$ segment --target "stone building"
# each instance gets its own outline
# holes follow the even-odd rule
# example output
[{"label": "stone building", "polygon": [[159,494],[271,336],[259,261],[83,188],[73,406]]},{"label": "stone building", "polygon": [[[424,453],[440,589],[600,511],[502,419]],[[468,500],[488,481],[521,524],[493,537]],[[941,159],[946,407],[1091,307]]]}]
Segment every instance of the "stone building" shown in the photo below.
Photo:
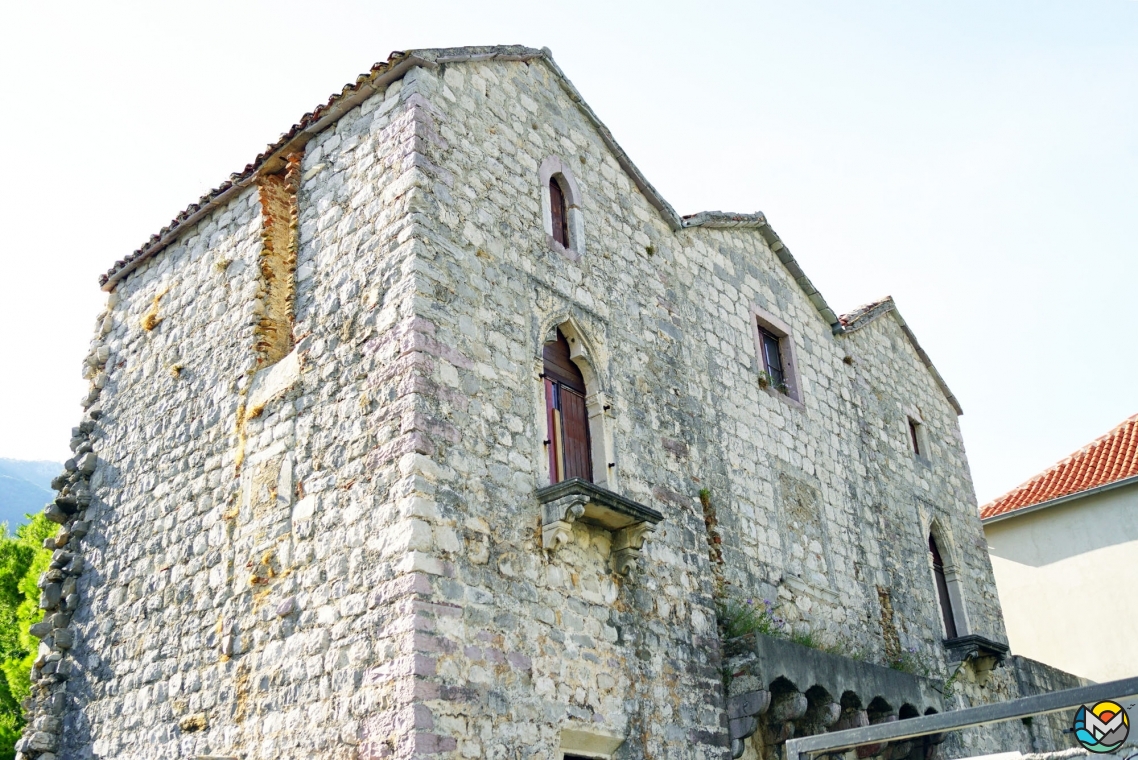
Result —
[{"label": "stone building", "polygon": [[[676,758],[775,757],[786,737],[1004,699],[1069,682],[1063,674],[1006,657],[1005,633],[957,418],[961,408],[889,298],[840,317],[823,299],[761,213],[678,215],[650,185],[545,51],[511,46],[397,52],[304,118],[242,172],[190,208],[102,279],[108,296],[84,370],[92,386],[50,517],[62,525],[43,593],[44,620],[22,755],[37,758]],[[1018,724],[949,738],[960,755],[995,748],[1054,748],[1052,732]],[[904,744],[875,750],[890,760],[930,758],[936,746]],[[732,630],[749,610],[761,630],[724,641],[717,609]]]}]

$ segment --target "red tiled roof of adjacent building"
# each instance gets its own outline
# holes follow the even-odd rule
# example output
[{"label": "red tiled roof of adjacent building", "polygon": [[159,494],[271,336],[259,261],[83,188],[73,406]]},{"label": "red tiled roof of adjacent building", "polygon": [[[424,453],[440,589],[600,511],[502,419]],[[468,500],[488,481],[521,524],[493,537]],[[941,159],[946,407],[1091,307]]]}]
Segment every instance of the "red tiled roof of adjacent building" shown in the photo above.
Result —
[{"label": "red tiled roof of adjacent building", "polygon": [[981,519],[988,519],[1066,496],[1113,483],[1131,477],[1138,476],[1138,413],[1106,434],[1004,495],[980,508]]}]

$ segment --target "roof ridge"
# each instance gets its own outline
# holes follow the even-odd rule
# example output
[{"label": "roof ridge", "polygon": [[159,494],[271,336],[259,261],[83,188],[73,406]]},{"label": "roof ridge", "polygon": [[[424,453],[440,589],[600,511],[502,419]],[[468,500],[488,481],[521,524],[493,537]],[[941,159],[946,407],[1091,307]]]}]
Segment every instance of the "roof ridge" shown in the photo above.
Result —
[{"label": "roof ridge", "polygon": [[963,415],[962,407],[933,363],[930,357],[920,344],[914,333],[905,320],[892,296],[887,296],[862,305],[839,317],[840,330],[836,328],[835,333],[851,333],[860,330],[887,313],[892,313],[900,328],[921,361],[932,375],[935,382],[958,415]]}]

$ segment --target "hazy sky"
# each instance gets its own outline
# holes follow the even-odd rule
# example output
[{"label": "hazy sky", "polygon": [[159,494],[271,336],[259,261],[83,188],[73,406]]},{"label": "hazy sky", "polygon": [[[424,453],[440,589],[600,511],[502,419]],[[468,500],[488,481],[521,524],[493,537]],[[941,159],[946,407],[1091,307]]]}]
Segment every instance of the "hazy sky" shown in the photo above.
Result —
[{"label": "hazy sky", "polygon": [[961,421],[980,500],[995,497],[1138,411],[1134,297],[1138,274],[1138,0],[892,2],[835,0],[727,3],[513,2],[294,2],[96,3],[64,2],[6,4],[0,35],[0,131],[5,159],[0,191],[0,256],[6,275],[0,306],[0,457],[63,459],[85,387],[79,371],[103,298],[95,278],[205,192],[239,170],[299,117],[393,50],[417,47],[513,43],[552,48],[555,58],[642,171],[682,215],[702,210],[763,211],[831,305],[840,312],[890,293],[966,411]]}]

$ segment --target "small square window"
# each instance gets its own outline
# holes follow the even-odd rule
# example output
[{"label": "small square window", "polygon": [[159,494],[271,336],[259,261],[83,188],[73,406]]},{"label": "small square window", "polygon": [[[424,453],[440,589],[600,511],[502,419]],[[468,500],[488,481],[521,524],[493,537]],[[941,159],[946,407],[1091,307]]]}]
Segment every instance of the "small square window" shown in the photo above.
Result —
[{"label": "small square window", "polygon": [[759,385],[766,390],[790,401],[793,405],[800,406],[802,401],[801,384],[796,362],[794,341],[789,326],[773,315],[753,305],[752,310],[752,326],[758,358]]},{"label": "small square window", "polygon": [[915,457],[920,461],[927,464],[931,459],[930,455],[931,447],[926,426],[916,418],[912,417],[908,417],[908,435],[909,445]]}]

